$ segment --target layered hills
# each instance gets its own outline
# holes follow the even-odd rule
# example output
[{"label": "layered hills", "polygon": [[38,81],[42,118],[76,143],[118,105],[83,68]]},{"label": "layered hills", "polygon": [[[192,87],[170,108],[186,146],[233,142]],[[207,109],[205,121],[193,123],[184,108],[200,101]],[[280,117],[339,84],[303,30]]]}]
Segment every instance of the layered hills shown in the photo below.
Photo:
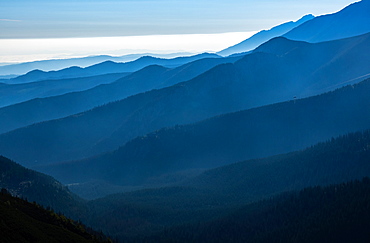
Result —
[{"label": "layered hills", "polygon": [[42,81],[25,83],[21,84],[12,84],[4,85],[0,87],[0,94],[2,98],[0,101],[0,107],[10,106],[14,104],[28,101],[37,98],[42,98],[61,95],[68,93],[81,91],[90,89],[99,85],[113,82],[123,77],[128,75],[128,73],[115,73],[82,78],[61,79],[53,80],[46,80]]},{"label": "layered hills", "polygon": [[245,159],[262,157],[297,150],[338,135],[354,131],[370,128],[370,99],[368,95],[370,91],[370,79],[355,85],[348,86],[326,94],[299,100],[295,100],[219,116],[195,124],[162,129],[158,131],[133,139],[115,151],[80,161],[51,165],[40,169],[65,182],[81,182],[93,179],[101,179],[118,184],[129,185],[145,184],[150,179],[168,173],[184,170],[199,168],[211,168]]},{"label": "layered hills", "polygon": [[[288,23],[258,34],[243,44],[267,40],[252,51],[226,57],[210,54],[168,59],[145,57],[126,63],[103,62],[86,68],[75,67],[49,72],[35,70],[23,76],[1,81],[0,89],[6,102],[13,101],[0,109],[0,186],[0,214],[1,242],[23,241],[48,242],[90,242],[103,239],[101,234],[90,235],[82,222],[123,242],[330,242],[369,242],[369,234],[370,116],[370,56],[370,34],[367,28],[369,0],[363,0],[349,6],[337,13],[314,18],[307,16],[295,23]],[[82,194],[83,199],[71,192],[69,187]],[[23,166],[39,170],[50,175],[27,169]],[[271,38],[288,31],[283,37]],[[63,214],[79,221],[69,220]]]},{"label": "layered hills", "polygon": [[[316,94],[352,83],[360,81],[362,77],[369,73],[367,49],[369,48],[370,34],[331,42],[314,44],[292,41],[282,38],[276,38],[263,45],[254,52],[233,63],[219,65],[188,81],[165,88],[142,93],[77,115],[67,117],[62,119],[49,121],[18,129],[1,135],[0,152],[9,157],[29,166],[39,164],[86,157],[115,149],[134,138],[156,130],[165,127],[196,122],[213,116],[273,103]],[[76,106],[81,103],[70,103]],[[103,93],[109,97],[111,93]]]},{"label": "layered hills", "polygon": [[173,58],[181,56],[189,56],[189,53],[158,54],[146,53],[141,54],[130,54],[122,56],[112,56],[106,55],[90,56],[78,58],[58,59],[44,60],[36,61],[21,63],[11,64],[0,66],[0,76],[13,75],[17,76],[25,74],[31,71],[36,69],[44,71],[48,71],[59,70],[74,66],[83,68],[103,62],[107,61],[120,62],[130,62],[135,60],[143,56],[151,56],[159,58],[167,58],[165,59]]},{"label": "layered hills", "polygon": [[313,19],[315,17],[312,15],[307,15],[294,22],[292,21],[284,23],[280,25],[274,27],[269,30],[263,30],[257,33],[251,37],[233,46],[227,48],[217,53],[218,54],[224,56],[251,51],[263,43],[268,41],[273,38],[281,36],[298,26],[309,20]]},{"label": "layered hills", "polygon": [[[102,85],[80,92],[72,92],[62,95],[51,97],[33,99],[25,102],[2,108],[0,108],[0,133],[2,133],[21,127],[35,123],[64,117],[78,113],[118,100],[143,92],[168,86],[191,79],[219,64],[234,62],[242,57],[233,57],[231,58],[206,58],[185,64],[179,67],[171,69],[156,65],[151,65],[129,75],[108,84]],[[102,83],[110,80],[106,78],[102,80],[105,76],[95,76],[88,78],[68,79],[72,81],[95,80]],[[53,82],[61,82],[66,84],[66,80],[57,80],[53,81],[47,81],[47,89],[53,89]],[[12,99],[25,99],[29,93],[28,91],[26,95],[20,94]],[[22,84],[35,87],[39,82],[28,84]],[[118,74],[108,74],[107,77],[113,76]]]},{"label": "layered hills", "polygon": [[150,56],[144,56],[132,61],[124,63],[119,63],[111,61],[106,61],[83,68],[75,66],[70,67],[63,69],[55,71],[49,71],[47,72],[39,70],[33,70],[25,74],[12,79],[6,80],[6,83],[12,84],[16,84],[51,79],[60,79],[82,77],[93,76],[112,73],[134,72],[139,70],[147,66],[152,65],[159,65],[171,68],[175,67],[197,60],[205,58],[219,58],[219,55],[213,54],[204,53],[196,55],[187,57],[178,57],[170,59],[158,58]]},{"label": "layered hills", "polygon": [[[154,235],[158,237],[158,232],[162,232],[160,237],[174,237],[185,242],[189,242],[188,237],[205,237],[206,232],[214,232],[221,227],[227,227],[227,231],[220,230],[220,237],[227,237],[232,241],[233,237],[248,235],[252,233],[244,228],[236,228],[234,232],[231,226],[258,225],[269,218],[278,222],[285,221],[294,222],[291,226],[311,221],[306,217],[299,217],[294,221],[290,217],[294,215],[313,215],[321,209],[325,212],[333,212],[333,219],[326,213],[313,225],[320,225],[319,230],[331,226],[323,223],[328,219],[338,220],[340,212],[333,206],[342,201],[341,207],[349,209],[347,216],[364,214],[368,215],[368,179],[361,183],[365,187],[358,191],[353,186],[359,182],[330,187],[330,190],[325,192],[318,188],[305,190],[298,194],[286,194],[271,201],[266,201],[247,206],[246,205],[284,192],[300,190],[312,186],[325,186],[360,179],[370,174],[369,159],[369,131],[341,136],[300,151],[261,159],[245,161],[207,171],[195,178],[176,186],[143,190],[121,194],[117,194],[91,201],[87,204],[94,213],[90,220],[96,224],[104,225],[104,229],[126,242],[139,241],[148,236]],[[305,204],[295,203],[296,207],[278,207],[284,204],[294,206],[289,203],[291,195],[296,199],[301,195],[307,195]],[[265,225],[262,236],[267,236],[281,225],[273,223]],[[261,213],[270,208],[280,208],[276,212],[276,218],[262,217]],[[342,222],[344,228],[356,230],[353,226],[353,220],[347,221],[345,216]],[[340,192],[345,187],[349,194],[345,193],[335,196],[334,191]],[[364,204],[359,205],[350,201],[360,199]],[[317,234],[302,230],[310,236],[313,237]],[[367,230],[361,230],[361,235],[368,234]],[[359,194],[348,197],[351,191]],[[158,238],[154,237],[152,241],[163,241]],[[328,197],[324,200],[323,195],[329,192]],[[324,209],[326,205],[330,205],[331,209]],[[209,239],[214,239],[211,234]],[[307,205],[312,203],[311,207]]]}]

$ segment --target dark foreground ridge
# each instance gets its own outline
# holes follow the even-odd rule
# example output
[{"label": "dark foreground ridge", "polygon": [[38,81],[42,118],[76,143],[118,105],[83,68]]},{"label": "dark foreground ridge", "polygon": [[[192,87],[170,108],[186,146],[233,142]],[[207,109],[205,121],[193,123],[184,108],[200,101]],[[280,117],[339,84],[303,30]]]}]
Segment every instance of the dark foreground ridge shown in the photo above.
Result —
[{"label": "dark foreground ridge", "polygon": [[0,215],[1,219],[0,228],[0,241],[3,243],[8,243],[39,242],[71,242],[81,243],[88,242],[113,242],[101,234],[87,228],[79,222],[76,222],[68,218],[61,214],[58,214],[51,210],[47,210],[35,203],[31,203],[19,198],[13,197],[6,189],[2,189],[0,193]]},{"label": "dark foreground ridge", "polygon": [[261,201],[241,208],[226,216],[210,222],[195,224],[167,229],[161,233],[151,237],[145,238],[144,242],[248,242],[263,243],[279,242],[283,243],[292,242],[351,242],[364,243],[370,241],[369,221],[370,213],[370,180],[367,176],[361,181],[356,181],[324,187],[312,187],[296,192],[280,195],[270,200]]}]

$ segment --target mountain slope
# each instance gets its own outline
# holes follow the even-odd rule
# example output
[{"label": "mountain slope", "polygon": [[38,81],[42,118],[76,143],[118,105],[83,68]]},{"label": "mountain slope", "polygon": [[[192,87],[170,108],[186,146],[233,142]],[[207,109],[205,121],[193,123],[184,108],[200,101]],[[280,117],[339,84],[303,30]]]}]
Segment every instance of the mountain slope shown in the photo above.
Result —
[{"label": "mountain slope", "polygon": [[75,92],[54,97],[35,99],[29,101],[6,107],[0,109],[0,134],[8,131],[35,123],[64,117],[91,109],[97,106],[100,106],[113,101],[119,100],[138,93],[145,92],[152,89],[170,86],[177,83],[191,79],[219,64],[237,61],[240,57],[234,58],[207,58],[188,63],[177,68],[171,69],[158,66],[149,66],[130,75],[120,79],[113,83],[98,86],[89,90],[81,92]]},{"label": "mountain slope", "polygon": [[278,196],[272,199],[245,206],[228,215],[209,222],[188,225],[186,226],[169,228],[158,234],[144,239],[145,242],[242,242],[344,242],[368,242],[370,238],[368,217],[370,216],[369,204],[370,186],[370,181],[368,177],[360,181],[356,181],[324,187],[307,188],[301,191]]},{"label": "mountain slope", "polygon": [[81,91],[86,90],[92,88],[101,84],[105,84],[110,83],[128,75],[128,73],[118,73],[114,74],[108,74],[89,77],[57,80],[47,80],[35,82],[20,84],[12,84],[0,86],[0,94],[1,98],[0,103],[0,107],[3,107],[18,103],[27,101],[36,98],[41,98],[60,95],[67,93]]},{"label": "mountain slope", "polygon": [[118,63],[111,61],[107,61],[84,68],[74,66],[63,69],[62,70],[45,72],[40,70],[35,70],[31,71],[24,75],[19,76],[15,78],[7,80],[7,83],[11,84],[15,84],[32,82],[49,79],[58,79],[71,78],[93,76],[112,73],[134,72],[139,70],[147,66],[154,65],[159,65],[164,66],[169,68],[173,68],[193,61],[205,58],[220,58],[215,54],[202,53],[204,54],[200,54],[188,57],[180,57],[169,59],[156,58],[149,56],[145,56],[141,57],[136,60],[130,62],[122,63]]},{"label": "mountain slope", "polygon": [[[208,226],[207,222],[219,218],[223,221],[224,216],[238,210],[236,214],[240,214],[240,221],[246,216],[243,212],[260,213],[256,204],[246,212],[238,208],[247,204],[268,198],[279,193],[295,190],[301,190],[309,186],[326,185],[341,183],[356,179],[360,179],[370,174],[369,156],[370,132],[366,131],[345,135],[316,145],[301,151],[271,157],[262,159],[245,161],[207,171],[192,180],[177,186],[143,190],[134,192],[112,195],[89,202],[89,207],[96,213],[89,219],[92,225],[102,223],[108,229],[114,229],[111,233],[123,240],[136,242],[153,232],[161,231],[165,228],[178,225],[192,226],[189,236],[203,232],[198,226]],[[283,219],[290,218],[285,210],[277,219]],[[229,216],[231,228],[235,222]],[[270,218],[254,217],[254,220]],[[305,222],[305,218],[301,218],[301,222]],[[318,220],[316,225],[324,221]],[[307,200],[308,204],[313,201]],[[320,198],[314,198],[310,200],[315,200]],[[323,203],[319,206],[323,208]],[[364,196],[368,197],[366,192]]]},{"label": "mountain slope", "polygon": [[262,157],[297,150],[344,133],[370,128],[370,99],[368,95],[370,91],[370,79],[357,85],[347,87],[325,94],[300,100],[286,102],[224,115],[190,125],[167,128],[134,139],[115,151],[80,161],[51,165],[38,168],[65,182],[81,182],[93,179],[99,179],[118,184],[127,185],[141,185],[156,177],[177,171],[201,168],[211,168],[246,159]]},{"label": "mountain slope", "polygon": [[71,192],[64,186],[53,178],[44,174],[28,169],[4,157],[0,156],[0,188],[5,188],[14,196],[25,198],[32,202],[34,201],[46,207],[50,207],[59,212],[63,212],[68,215],[78,219],[81,215],[81,209],[83,209],[83,201]]},{"label": "mountain slope", "polygon": [[92,235],[91,233],[87,233],[85,227],[80,223],[75,222],[62,215],[59,215],[52,211],[45,210],[45,209],[34,203],[33,204],[18,198],[13,197],[2,190],[0,194],[0,214],[1,218],[0,231],[1,229],[0,241],[4,243],[23,242],[95,242],[112,242],[105,239],[105,237],[100,234]]},{"label": "mountain slope", "polygon": [[363,0],[352,4],[337,13],[320,16],[306,22],[290,31],[283,36],[289,39],[298,40],[316,43],[317,42],[327,41],[355,36],[370,32],[370,0]]},{"label": "mountain slope", "polygon": [[231,54],[246,52],[254,49],[263,43],[275,37],[281,36],[289,31],[305,22],[314,18],[314,15],[306,15],[300,19],[295,22],[292,21],[276,26],[269,30],[263,30],[259,32],[251,37],[233,46],[227,48],[217,53],[218,54],[224,56],[233,55]]},{"label": "mountain slope", "polygon": [[358,78],[369,72],[370,57],[367,53],[370,41],[370,34],[338,41],[313,44],[291,41],[284,38],[277,38],[266,43],[265,48],[276,43],[286,50],[293,49],[282,55],[257,51],[246,56],[234,63],[219,65],[189,81],[166,88],[147,92],[76,115],[15,130],[0,136],[0,152],[22,163],[32,165],[81,158],[107,151],[112,150],[134,138],[164,127],[196,122],[216,115],[283,101],[298,97],[316,94],[339,87],[347,83],[356,83]]}]

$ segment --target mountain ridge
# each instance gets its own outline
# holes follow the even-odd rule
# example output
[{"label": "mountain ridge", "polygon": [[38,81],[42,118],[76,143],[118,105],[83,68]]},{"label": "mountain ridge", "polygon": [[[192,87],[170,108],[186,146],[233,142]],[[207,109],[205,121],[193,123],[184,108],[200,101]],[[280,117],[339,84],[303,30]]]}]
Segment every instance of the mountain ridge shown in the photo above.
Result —
[{"label": "mountain ridge", "polygon": [[[292,99],[296,97],[300,98],[305,95],[322,93],[323,89],[335,86],[342,87],[350,78],[356,78],[369,72],[369,67],[365,64],[370,61],[366,51],[369,47],[370,34],[337,41],[314,44],[304,43],[303,48],[295,48],[295,41],[285,40],[293,50],[284,55],[264,52],[255,52],[245,56],[232,64],[223,64],[215,67],[196,77],[191,80],[168,87],[139,94],[78,115],[18,129],[0,136],[8,141],[5,145],[1,142],[0,151],[9,157],[23,163],[47,163],[80,158],[94,155],[107,151],[113,150],[134,138],[162,128],[194,122],[225,113],[251,108]],[[23,150],[24,155],[10,147],[10,143],[16,143],[18,147],[25,146]],[[29,138],[38,138],[31,142],[27,142]],[[267,43],[271,45],[280,38]],[[27,156],[23,159],[19,156],[25,156],[27,150]],[[46,144],[48,149],[43,148]],[[78,132],[78,136],[73,134]],[[348,62],[349,57],[352,61]]]},{"label": "mountain ridge", "polygon": [[315,17],[311,14],[309,14],[304,16],[298,20],[294,22],[294,21],[287,22],[276,26],[268,30],[264,30],[260,31],[251,37],[233,46],[227,48],[217,53],[218,55],[226,56],[238,53],[246,52],[254,49],[265,42],[275,37],[283,35],[289,31],[305,22]]},{"label": "mountain ridge", "polygon": [[111,61],[106,61],[83,68],[74,66],[59,70],[55,71],[48,71],[34,70],[29,72],[24,75],[19,76],[8,80],[2,80],[10,84],[11,84],[40,81],[41,80],[50,79],[71,78],[93,76],[111,73],[135,72],[147,66],[154,65],[160,65],[171,68],[175,67],[180,66],[189,62],[205,58],[217,58],[221,57],[215,54],[204,53],[186,57],[178,57],[170,59],[166,59],[147,56],[141,57],[133,61],[123,63],[119,63]]},{"label": "mountain ridge", "polygon": [[65,182],[81,182],[93,179],[105,180],[114,184],[129,185],[140,185],[149,179],[167,173],[191,169],[216,167],[222,165],[249,158],[258,158],[300,149],[341,134],[369,128],[370,120],[369,99],[367,95],[370,85],[370,79],[353,86],[348,86],[325,94],[299,100],[294,100],[219,116],[193,124],[162,129],[133,139],[115,151],[78,161],[38,167],[41,171],[48,173]]},{"label": "mountain ridge", "polygon": [[157,89],[173,85],[177,83],[191,79],[219,64],[236,61],[239,57],[233,58],[205,58],[188,63],[173,69],[166,68],[156,65],[149,66],[109,84],[100,85],[85,91],[70,93],[53,97],[36,99],[6,107],[0,109],[0,133],[6,132],[38,122],[61,118],[89,110],[102,105],[122,99],[135,94],[148,91],[152,89]]},{"label": "mountain ridge", "polygon": [[370,8],[370,2],[367,0],[363,0],[351,4],[336,13],[319,16],[302,24],[282,36],[294,40],[300,40],[315,43],[319,42],[345,38],[364,34],[370,32],[370,18],[369,14]]}]

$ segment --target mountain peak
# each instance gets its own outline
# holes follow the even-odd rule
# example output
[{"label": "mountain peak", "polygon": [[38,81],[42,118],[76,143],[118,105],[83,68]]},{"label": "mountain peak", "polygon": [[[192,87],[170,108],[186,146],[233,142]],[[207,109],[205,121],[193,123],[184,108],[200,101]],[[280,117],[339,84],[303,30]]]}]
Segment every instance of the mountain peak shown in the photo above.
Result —
[{"label": "mountain peak", "polygon": [[300,19],[295,22],[299,23],[297,22],[302,22],[302,23],[312,19],[316,17],[312,14],[308,14],[306,15],[305,15]]},{"label": "mountain peak", "polygon": [[320,16],[308,21],[293,29],[284,35],[288,39],[305,41],[314,43],[339,39],[361,35],[370,32],[370,0],[361,0],[363,1],[352,3],[338,12]]},{"label": "mountain peak", "polygon": [[236,45],[232,46],[217,53],[217,54],[225,56],[228,55],[233,55],[231,54],[246,52],[254,49],[263,43],[275,37],[281,36],[300,25],[314,18],[313,14],[308,14],[296,21],[290,21],[274,27],[268,30],[263,30]]}]

